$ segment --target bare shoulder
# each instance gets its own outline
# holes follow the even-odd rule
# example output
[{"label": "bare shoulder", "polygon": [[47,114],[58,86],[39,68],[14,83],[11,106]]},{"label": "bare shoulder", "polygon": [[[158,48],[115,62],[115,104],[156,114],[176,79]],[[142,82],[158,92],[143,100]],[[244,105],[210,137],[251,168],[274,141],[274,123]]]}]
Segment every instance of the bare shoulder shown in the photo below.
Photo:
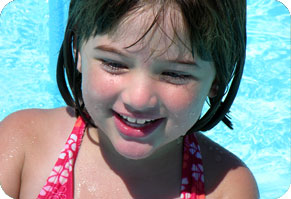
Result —
[{"label": "bare shoulder", "polygon": [[21,186],[21,181],[23,172],[23,168],[25,164],[26,158],[26,152],[29,151],[35,141],[36,138],[45,139],[45,133],[40,133],[47,131],[52,128],[58,129],[57,125],[60,125],[60,122],[55,122],[62,120],[68,120],[71,110],[66,108],[59,108],[57,109],[46,110],[42,109],[34,109],[24,110],[13,113],[0,122],[0,137],[1,141],[0,150],[0,183],[4,191],[9,195],[14,198],[18,198]]},{"label": "bare shoulder", "polygon": [[244,163],[236,156],[232,153],[221,146],[200,133],[197,133],[197,136],[201,150],[203,161],[205,180],[205,185],[206,195],[210,198],[231,198],[242,199],[246,198],[251,199],[255,199],[259,198],[259,194],[257,185],[254,176]]},{"label": "bare shoulder", "polygon": [[39,133],[43,129],[49,129],[53,128],[58,125],[62,125],[66,122],[75,117],[74,112],[72,108],[66,107],[60,107],[62,108],[50,109],[30,109],[18,111],[11,114],[7,116],[4,120],[0,122],[0,126],[1,130],[0,132],[0,136],[9,137],[13,137],[18,140],[25,141],[26,139],[30,139],[35,135]]}]

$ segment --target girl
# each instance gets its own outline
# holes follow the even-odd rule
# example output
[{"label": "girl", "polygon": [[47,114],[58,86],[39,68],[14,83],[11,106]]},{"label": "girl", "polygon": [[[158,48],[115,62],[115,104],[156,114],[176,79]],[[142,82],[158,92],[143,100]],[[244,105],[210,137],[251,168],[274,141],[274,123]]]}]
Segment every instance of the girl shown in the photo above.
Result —
[{"label": "girl", "polygon": [[[134,198],[138,199],[197,198],[258,198],[256,182],[247,167],[234,155],[204,136],[199,132],[209,130],[222,120],[228,127],[233,128],[227,114],[238,90],[242,74],[245,56],[246,34],[246,2],[231,0],[220,1],[208,0],[162,0],[158,1],[98,0],[77,1],[71,0],[67,27],[59,56],[57,70],[57,80],[60,91],[68,106],[51,110],[25,110],[12,114],[1,122],[0,136],[2,140],[0,162],[0,182],[5,192],[13,198],[68,198]],[[200,113],[206,100],[210,107],[205,114]]]}]

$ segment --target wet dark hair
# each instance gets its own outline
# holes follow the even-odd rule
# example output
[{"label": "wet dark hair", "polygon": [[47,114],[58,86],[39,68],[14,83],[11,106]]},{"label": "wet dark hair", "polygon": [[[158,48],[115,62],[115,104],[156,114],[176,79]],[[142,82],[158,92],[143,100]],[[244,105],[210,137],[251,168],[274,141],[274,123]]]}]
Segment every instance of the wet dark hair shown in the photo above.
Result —
[{"label": "wet dark hair", "polygon": [[[153,1],[131,0],[71,0],[67,25],[63,42],[59,54],[57,66],[57,81],[60,92],[67,105],[75,108],[77,115],[81,115],[88,124],[95,126],[86,110],[82,97],[81,84],[81,73],[78,72],[77,67],[78,56],[74,56],[74,49],[76,49],[75,55],[77,54],[80,46],[92,36],[109,33],[115,29],[127,14],[133,12],[146,5],[160,5],[164,12],[169,5],[178,6],[182,13],[185,28],[190,41],[193,57],[195,48],[199,56],[204,60],[213,61],[216,69],[218,88],[218,92],[216,96],[209,99],[209,109],[194,125],[188,132],[199,131],[207,131],[222,121],[232,130],[232,124],[227,114],[236,96],[242,76],[245,59],[246,43],[246,0],[165,0]],[[132,46],[139,42],[150,30],[158,21],[160,11],[157,14],[150,27],[138,41],[131,45]]]}]

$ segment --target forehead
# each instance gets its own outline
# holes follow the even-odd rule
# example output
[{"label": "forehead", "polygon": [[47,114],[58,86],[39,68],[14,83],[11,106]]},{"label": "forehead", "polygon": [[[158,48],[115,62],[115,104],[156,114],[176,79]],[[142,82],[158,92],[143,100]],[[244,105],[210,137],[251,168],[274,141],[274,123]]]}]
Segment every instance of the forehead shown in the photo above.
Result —
[{"label": "forehead", "polygon": [[129,12],[113,30],[107,34],[101,36],[98,40],[99,43],[118,45],[119,48],[125,49],[131,53],[140,53],[149,54],[150,56],[154,56],[183,57],[190,59],[192,58],[192,53],[188,35],[184,24],[183,17],[178,6],[176,5],[169,5],[166,7],[162,7],[158,5],[148,5],[139,8],[139,9]]}]

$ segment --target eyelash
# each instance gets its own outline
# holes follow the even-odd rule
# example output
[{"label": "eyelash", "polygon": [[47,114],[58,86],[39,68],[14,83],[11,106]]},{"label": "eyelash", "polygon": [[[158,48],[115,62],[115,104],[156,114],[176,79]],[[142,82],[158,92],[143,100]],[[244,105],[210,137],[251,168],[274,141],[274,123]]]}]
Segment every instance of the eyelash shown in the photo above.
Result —
[{"label": "eyelash", "polygon": [[[174,71],[168,71],[170,72],[165,72],[161,73],[160,78],[162,80],[169,83],[177,85],[181,85],[186,84],[190,81],[194,79],[195,79],[192,75],[182,74],[179,73]],[[129,68],[125,65],[114,61],[109,60],[99,59],[99,60],[102,64],[103,68],[108,72],[112,74],[122,74],[122,73],[127,71],[128,69]]]},{"label": "eyelash", "polygon": [[163,72],[161,75],[161,79],[169,83],[177,85],[180,85],[188,83],[189,81],[194,79],[194,77],[190,75],[184,74],[180,74],[176,72]]},{"label": "eyelash", "polygon": [[104,69],[109,72],[115,74],[121,73],[128,69],[128,67],[124,65],[117,62],[112,61],[108,60],[100,59],[99,60],[101,63]]}]

